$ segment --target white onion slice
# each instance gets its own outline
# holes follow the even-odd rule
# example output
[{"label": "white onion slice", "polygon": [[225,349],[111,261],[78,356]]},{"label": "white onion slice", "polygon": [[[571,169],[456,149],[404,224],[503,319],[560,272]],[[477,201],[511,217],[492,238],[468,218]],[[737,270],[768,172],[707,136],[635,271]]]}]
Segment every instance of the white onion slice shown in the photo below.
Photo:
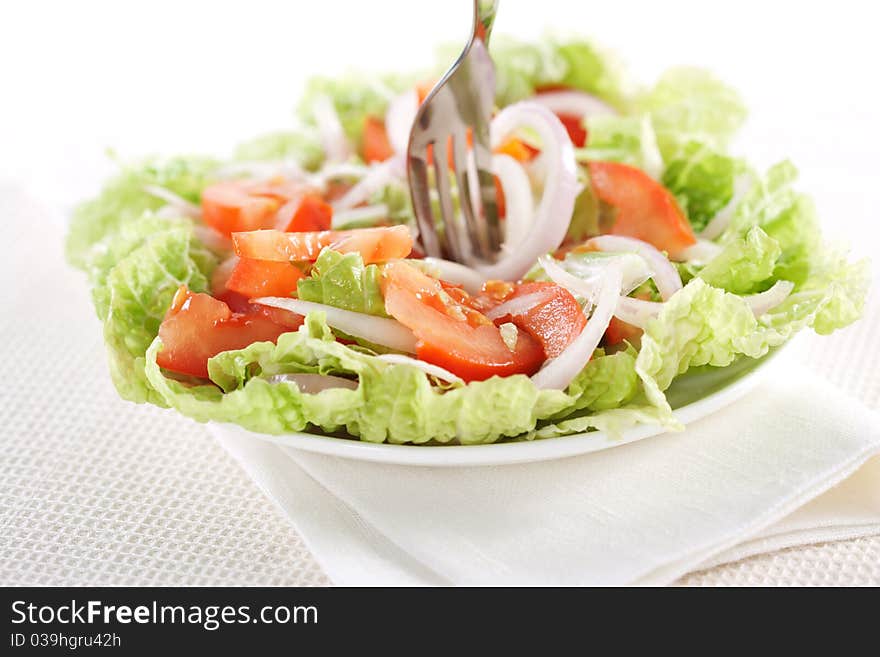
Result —
[{"label": "white onion slice", "polygon": [[[530,224],[534,215],[534,200],[528,175],[520,163],[511,156],[503,154],[495,154],[492,159],[492,171],[499,179],[504,196],[506,213],[504,224],[504,249],[510,252],[514,246],[522,243],[528,233]],[[472,190],[476,190],[476,186],[472,186]]]},{"label": "white onion slice", "polygon": [[652,271],[652,277],[663,300],[667,300],[676,292],[682,288],[682,281],[675,267],[658,249],[644,241],[629,237],[614,235],[602,235],[591,239],[587,243],[605,252],[620,253],[632,252],[636,253],[645,259]]},{"label": "white onion slice", "polygon": [[756,317],[760,317],[786,300],[794,288],[794,283],[782,280],[776,282],[772,287],[761,293],[745,296],[742,297],[750,307]]},{"label": "white onion slice", "polygon": [[580,277],[589,279],[599,277],[612,258],[621,268],[623,279],[621,295],[627,295],[646,281],[651,278],[652,272],[645,259],[634,253],[621,253],[585,261],[572,257],[565,258],[565,268],[572,271]]},{"label": "white onion slice", "polygon": [[398,354],[382,354],[375,357],[378,359],[393,364],[398,364],[414,366],[429,375],[451,383],[465,383],[462,379],[456,375],[441,367],[421,360]]},{"label": "white onion slice", "polygon": [[233,248],[231,239],[210,226],[202,225],[194,225],[193,230],[195,237],[211,250],[219,253],[232,251]]},{"label": "white onion slice", "polygon": [[213,296],[219,296],[227,291],[226,284],[232,272],[239,261],[238,255],[232,255],[219,264],[213,271],[211,279],[211,292]]},{"label": "white onion slice", "polygon": [[268,179],[280,177],[291,180],[300,180],[306,177],[306,173],[295,160],[277,160],[275,161],[249,161],[230,163],[217,170],[217,175],[224,179],[248,176],[257,179]]},{"label": "white onion slice", "polygon": [[332,227],[336,228],[352,222],[359,221],[379,220],[388,217],[389,209],[387,205],[382,203],[373,205],[344,210],[334,214],[332,218]]},{"label": "white onion slice", "polygon": [[350,335],[362,338],[370,342],[396,350],[411,353],[415,352],[416,338],[410,330],[396,320],[342,309],[327,305],[293,298],[265,297],[252,301],[264,305],[284,309],[304,316],[310,312],[321,311],[325,313],[328,325]]},{"label": "white onion slice", "polygon": [[584,117],[604,115],[616,115],[617,111],[611,106],[597,97],[581,91],[567,90],[563,91],[543,92],[529,99],[545,107],[556,114],[564,114]]},{"label": "white onion slice", "polygon": [[466,291],[471,294],[476,294],[480,292],[486,279],[483,275],[468,266],[458,263],[442,259],[431,257],[424,257],[423,262],[435,269],[437,273],[436,277],[450,283],[463,286]]},{"label": "white onion slice", "polygon": [[728,227],[739,204],[742,199],[752,186],[753,182],[752,177],[748,174],[744,174],[734,179],[734,192],[731,199],[709,222],[698,236],[706,240],[713,240],[720,236]]},{"label": "white onion slice", "polygon": [[187,217],[195,219],[201,219],[202,212],[200,207],[166,188],[158,185],[144,185],[143,190],[149,194],[164,201],[174,208],[181,214]]},{"label": "white onion slice", "polygon": [[328,389],[343,389],[356,390],[359,382],[337,376],[316,374],[312,373],[287,373],[274,375],[267,378],[269,382],[274,384],[286,382],[294,383],[301,392],[307,394],[316,394]]},{"label": "white onion slice", "polygon": [[490,130],[493,149],[499,146],[519,128],[528,127],[536,131],[541,141],[542,151],[538,159],[544,163],[545,172],[543,193],[537,207],[532,225],[519,244],[510,243],[499,261],[493,264],[478,267],[479,271],[489,278],[516,280],[527,272],[538,256],[558,248],[565,236],[574,207],[578,183],[576,174],[577,168],[572,144],[565,128],[556,115],[544,107],[533,102],[523,101],[511,105],[501,110],[492,121]]},{"label": "white onion slice", "polygon": [[685,249],[678,254],[678,259],[681,261],[700,265],[704,265],[711,261],[721,252],[722,247],[714,242],[702,238],[698,238],[697,243]]},{"label": "white onion slice", "polygon": [[642,167],[645,172],[654,179],[659,181],[661,179],[665,166],[662,155],[657,144],[656,135],[651,121],[649,116],[645,115],[642,119],[641,128],[641,137]]},{"label": "white onion slice", "polygon": [[386,112],[385,125],[389,141],[395,152],[400,153],[406,153],[411,130],[419,107],[418,95],[415,89],[411,89],[400,94],[391,101]]},{"label": "white onion slice", "polygon": [[[622,281],[622,275],[618,266],[612,263],[605,270],[596,299],[595,308],[580,335],[558,356],[545,362],[544,366],[531,378],[536,387],[543,389],[557,389],[564,390],[583,369],[587,365],[607,328],[620,298],[619,293]],[[573,294],[584,296],[593,293],[588,285],[581,285],[582,281],[575,279],[579,285],[569,288],[563,283],[563,279],[553,281],[567,288]]]},{"label": "white onion slice", "polygon": [[541,290],[511,299],[487,311],[484,316],[493,321],[506,315],[510,315],[514,316],[523,314],[530,310],[535,306],[547,300],[549,294],[545,291]]},{"label": "white onion slice", "polygon": [[383,162],[372,165],[359,182],[346,192],[343,196],[332,203],[334,210],[339,211],[353,208],[367,201],[371,195],[399,177],[402,160],[401,156],[395,156]]},{"label": "white onion slice", "polygon": [[622,296],[619,300],[617,307],[614,313],[617,318],[627,323],[642,329],[646,328],[648,320],[657,316],[664,306],[663,303],[644,300],[630,297]]},{"label": "white onion slice", "polygon": [[313,115],[319,131],[322,144],[328,161],[335,162],[341,162],[346,160],[352,155],[353,151],[344,132],[341,122],[331,99],[326,96],[319,96],[314,101],[312,107]]}]

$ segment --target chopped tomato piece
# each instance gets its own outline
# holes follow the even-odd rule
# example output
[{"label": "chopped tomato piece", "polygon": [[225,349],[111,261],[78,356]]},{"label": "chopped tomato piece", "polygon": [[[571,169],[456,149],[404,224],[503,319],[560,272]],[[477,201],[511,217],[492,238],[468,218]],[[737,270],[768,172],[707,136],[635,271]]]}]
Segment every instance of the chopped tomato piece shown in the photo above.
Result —
[{"label": "chopped tomato piece", "polygon": [[240,293],[229,290],[220,295],[214,295],[217,299],[227,304],[233,313],[263,316],[279,326],[287,327],[287,330],[297,330],[304,322],[303,316],[287,310],[251,303],[251,299]]},{"label": "chopped tomato piece", "polygon": [[586,325],[586,319],[580,306],[570,292],[554,283],[546,282],[530,282],[514,284],[498,281],[489,281],[484,286],[483,292],[471,300],[473,306],[486,312],[516,298],[532,297],[533,302],[522,308],[494,319],[494,323],[499,326],[504,323],[510,322],[531,335],[541,344],[548,358],[558,356],[579,335]]},{"label": "chopped tomato piece", "polygon": [[329,230],[332,222],[333,208],[319,196],[314,194],[306,194],[301,198],[291,219],[284,230],[288,232],[309,232]]},{"label": "chopped tomato piece", "polygon": [[243,348],[255,342],[277,340],[279,335],[291,329],[278,324],[259,313],[245,314],[232,312],[227,304],[206,294],[192,293],[183,285],[176,294],[159,329],[159,334],[163,347],[157,358],[158,365],[166,369],[181,374],[208,378],[207,360],[221,352]]},{"label": "chopped tomato piece", "polygon": [[567,131],[574,146],[578,148],[583,148],[587,142],[588,134],[586,129],[583,124],[583,117],[572,114],[558,113],[557,116]]},{"label": "chopped tomato piece", "polygon": [[621,320],[616,317],[612,317],[604,336],[604,343],[607,345],[615,345],[623,343],[625,341],[637,346],[643,333],[642,329],[627,323]]},{"label": "chopped tomato piece", "polygon": [[419,358],[445,368],[467,381],[484,380],[495,375],[532,374],[538,370],[545,359],[545,354],[539,342],[526,332],[519,332],[513,350],[505,343],[498,328],[481,313],[453,298],[438,281],[402,261],[387,264],[383,271],[383,291],[387,312],[413,331],[417,338],[417,354]]},{"label": "chopped tomato piece", "polygon": [[234,232],[276,227],[277,213],[285,204],[301,195],[304,191],[301,185],[281,180],[266,182],[244,181],[239,180],[216,183],[206,188],[202,193],[202,209],[204,222],[226,236]]},{"label": "chopped tomato piece", "polygon": [[696,242],[691,226],[672,194],[658,182],[639,169],[623,164],[611,162],[590,162],[588,166],[592,186],[598,198],[605,203],[614,207],[617,213],[610,233],[638,238],[673,256]]},{"label": "chopped tomato piece", "polygon": [[304,275],[301,269],[292,263],[240,258],[226,283],[227,289],[241,294],[249,298],[255,298],[267,296],[290,296],[296,292],[298,282]]},{"label": "chopped tomato piece", "polygon": [[394,152],[389,140],[385,125],[382,120],[372,116],[367,116],[364,121],[363,134],[363,146],[362,148],[364,160],[369,163],[385,161],[392,156]]},{"label": "chopped tomato piece", "polygon": [[273,230],[263,230],[235,233],[232,237],[235,252],[241,257],[282,262],[315,261],[323,248],[330,248],[341,253],[360,252],[366,264],[407,257],[412,250],[413,240],[407,226],[399,226],[357,229],[344,231],[298,232],[290,233]]}]

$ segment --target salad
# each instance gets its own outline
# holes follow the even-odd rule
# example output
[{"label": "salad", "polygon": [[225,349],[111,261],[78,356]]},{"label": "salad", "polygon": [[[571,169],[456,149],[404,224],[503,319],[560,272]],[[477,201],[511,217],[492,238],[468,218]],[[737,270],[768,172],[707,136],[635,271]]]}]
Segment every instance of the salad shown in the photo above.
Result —
[{"label": "salad", "polygon": [[124,399],[171,407],[199,421],[232,422],[261,433],[316,432],[390,443],[488,443],[504,439],[548,438],[597,429],[618,433],[639,422],[680,428],[663,391],[691,367],[726,367],[740,359],[761,357],[806,327],[826,335],[860,317],[869,280],[867,262],[848,262],[845,252],[822,241],[813,203],[793,187],[798,171],[786,160],[762,173],[728,147],[747,115],[738,94],[706,72],[692,67],[669,70],[649,89],[634,84],[614,58],[587,41],[547,39],[536,44],[495,38],[497,112],[491,126],[494,171],[505,241],[498,262],[475,269],[422,255],[405,176],[404,157],[412,119],[440,71],[375,78],[312,79],[303,94],[295,130],[263,136],[242,145],[231,158],[183,157],[128,164],[96,197],[77,208],[66,240],[69,261],[87,272],[107,345],[112,379]]}]

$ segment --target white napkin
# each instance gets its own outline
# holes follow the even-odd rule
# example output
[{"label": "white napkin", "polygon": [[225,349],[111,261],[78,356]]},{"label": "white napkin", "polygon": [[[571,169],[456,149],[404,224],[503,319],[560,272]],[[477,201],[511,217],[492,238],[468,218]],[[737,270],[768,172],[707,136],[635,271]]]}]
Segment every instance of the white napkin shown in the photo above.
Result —
[{"label": "white napkin", "polygon": [[331,579],[338,585],[607,585],[668,583],[691,571],[787,546],[880,533],[880,457],[868,460],[880,451],[880,417],[800,367],[776,368],[771,380],[730,407],[689,426],[687,430],[580,457],[523,465],[446,469],[374,464],[308,453],[268,443],[237,427],[215,426],[211,430],[264,491],[291,520]]}]

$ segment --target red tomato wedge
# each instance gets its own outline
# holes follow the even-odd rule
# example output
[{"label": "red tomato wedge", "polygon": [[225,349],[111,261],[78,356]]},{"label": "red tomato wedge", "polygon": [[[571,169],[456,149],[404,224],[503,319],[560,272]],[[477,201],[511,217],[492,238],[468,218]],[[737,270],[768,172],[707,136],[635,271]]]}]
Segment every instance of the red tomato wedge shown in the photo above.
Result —
[{"label": "red tomato wedge", "polygon": [[[549,282],[529,282],[512,285],[499,282],[489,282],[485,292],[477,297],[479,306],[487,311],[509,301],[519,298],[529,297],[535,302],[494,319],[494,323],[499,326],[504,323],[510,322],[531,335],[541,344],[547,357],[552,358],[558,356],[579,335],[586,325],[586,319],[580,306],[574,297],[564,288]],[[509,292],[503,295],[498,293],[498,288],[504,285],[508,286]],[[494,285],[494,289],[488,287]]]},{"label": "red tomato wedge", "polygon": [[292,263],[240,258],[229,277],[225,285],[226,289],[239,293],[248,298],[257,298],[267,296],[290,296],[297,291],[297,283],[304,275],[301,269]]},{"label": "red tomato wedge", "polygon": [[412,237],[407,227],[401,226],[356,229],[352,230],[290,233],[273,230],[262,230],[236,233],[232,235],[234,250],[238,256],[245,258],[283,262],[315,261],[323,248],[330,248],[341,253],[360,252],[366,264],[404,258],[411,252],[413,244]]},{"label": "red tomato wedge", "polygon": [[589,162],[588,167],[593,188],[599,199],[615,208],[618,212],[610,234],[639,238],[674,257],[683,249],[697,242],[689,223],[672,194],[659,183],[639,169],[624,164],[609,162]]},{"label": "red tomato wedge", "polygon": [[402,261],[384,266],[382,286],[387,312],[413,331],[417,338],[417,354],[420,359],[436,364],[456,374],[466,381],[485,380],[495,375],[534,374],[546,358],[539,343],[527,333],[520,331],[513,352],[507,347],[498,328],[481,313],[457,301],[444,290],[441,283]]},{"label": "red tomato wedge", "polygon": [[367,116],[364,121],[363,134],[362,153],[365,161],[369,163],[374,162],[380,162],[386,160],[392,156],[394,152],[389,139],[384,122],[382,120],[372,116]]},{"label": "red tomato wedge", "polygon": [[281,326],[286,327],[288,331],[297,330],[304,322],[304,316],[285,310],[251,303],[249,298],[237,292],[229,290],[219,295],[212,295],[217,299],[227,304],[232,312],[247,315],[259,315]]},{"label": "red tomato wedge", "polygon": [[207,360],[220,352],[243,348],[255,342],[277,340],[279,335],[292,329],[271,321],[267,316],[257,313],[249,314],[233,313],[227,304],[206,294],[192,293],[183,285],[176,294],[159,329],[159,336],[164,346],[157,356],[158,365],[166,369],[181,374],[208,378]]},{"label": "red tomato wedge", "polygon": [[314,194],[305,194],[298,203],[291,219],[284,230],[288,232],[312,232],[329,230],[332,224],[333,208],[319,196]]}]

